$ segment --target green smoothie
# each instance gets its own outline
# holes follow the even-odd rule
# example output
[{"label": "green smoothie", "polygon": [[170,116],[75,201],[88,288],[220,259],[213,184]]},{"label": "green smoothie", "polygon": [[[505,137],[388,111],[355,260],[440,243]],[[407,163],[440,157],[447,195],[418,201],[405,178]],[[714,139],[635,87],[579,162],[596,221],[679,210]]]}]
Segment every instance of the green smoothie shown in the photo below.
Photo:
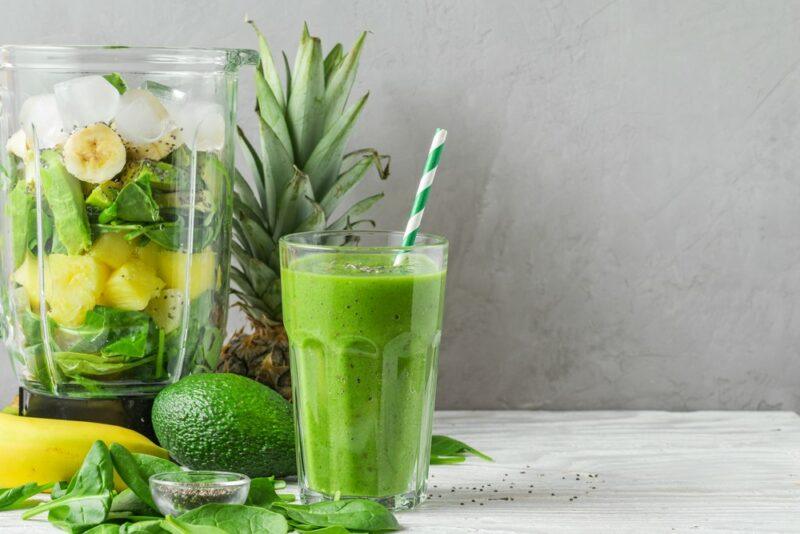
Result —
[{"label": "green smoothie", "polygon": [[325,495],[387,497],[420,490],[427,475],[432,409],[435,391],[445,275],[429,258],[418,254],[406,254],[400,267],[394,267],[394,254],[311,254],[290,263],[282,272],[284,320],[291,346],[291,360],[301,459],[300,472],[308,488]]}]

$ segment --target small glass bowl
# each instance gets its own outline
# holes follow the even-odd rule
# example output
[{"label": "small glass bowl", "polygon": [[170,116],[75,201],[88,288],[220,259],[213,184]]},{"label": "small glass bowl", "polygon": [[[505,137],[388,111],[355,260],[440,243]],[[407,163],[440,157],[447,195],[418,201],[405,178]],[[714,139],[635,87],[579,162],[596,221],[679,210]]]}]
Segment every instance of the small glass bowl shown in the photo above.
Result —
[{"label": "small glass bowl", "polygon": [[162,514],[176,516],[193,509],[209,503],[232,504],[243,504],[246,500],[250,486],[250,478],[242,474],[218,471],[179,471],[177,472],[166,472],[153,475],[149,478],[150,491],[156,505]]}]

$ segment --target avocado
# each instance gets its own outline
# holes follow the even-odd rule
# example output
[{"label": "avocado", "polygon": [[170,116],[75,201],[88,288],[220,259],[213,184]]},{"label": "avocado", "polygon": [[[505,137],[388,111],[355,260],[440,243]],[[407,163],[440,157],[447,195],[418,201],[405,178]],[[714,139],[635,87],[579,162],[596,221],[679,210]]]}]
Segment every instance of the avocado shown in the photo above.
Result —
[{"label": "avocado", "polygon": [[102,210],[108,208],[114,201],[119,194],[119,190],[109,182],[96,186],[90,193],[86,200],[86,204],[90,205]]},{"label": "avocado", "polygon": [[161,446],[167,449],[178,463],[196,470],[221,470],[242,473],[252,477],[276,476],[281,477],[296,473],[294,425],[291,405],[278,393],[254,380],[234,374],[221,373],[191,375],[162,390],[156,398],[152,410],[152,423]]},{"label": "avocado", "polygon": [[28,194],[26,183],[20,179],[9,195],[8,214],[11,221],[12,245],[12,252],[14,264],[14,269],[18,268],[24,260],[30,239],[36,237],[36,221],[35,200],[33,196]]},{"label": "avocado", "polygon": [[53,150],[46,150],[41,153],[41,177],[44,194],[53,215],[55,232],[59,240],[70,255],[77,255],[89,249],[91,245],[91,235],[89,223],[85,207],[80,181],[69,173],[65,168],[58,153]]}]

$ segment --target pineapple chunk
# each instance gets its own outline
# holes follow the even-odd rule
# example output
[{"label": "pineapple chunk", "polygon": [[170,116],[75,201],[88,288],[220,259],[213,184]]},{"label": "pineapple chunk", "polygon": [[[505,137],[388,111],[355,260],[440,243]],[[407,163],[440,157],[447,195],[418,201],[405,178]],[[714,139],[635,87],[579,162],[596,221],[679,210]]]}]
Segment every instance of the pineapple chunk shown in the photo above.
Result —
[{"label": "pineapple chunk", "polygon": [[105,233],[98,238],[90,250],[89,254],[113,269],[117,269],[127,262],[133,252],[133,247],[125,237],[119,233]]},{"label": "pineapple chunk", "polygon": [[182,291],[175,289],[165,289],[156,293],[146,308],[146,312],[152,317],[156,324],[164,330],[167,334],[178,328],[180,325],[183,309],[183,295]]},{"label": "pineapple chunk", "polygon": [[13,274],[13,280],[23,288],[27,294],[32,310],[38,312],[40,303],[39,292],[39,282],[37,257],[28,251],[23,262]]},{"label": "pineapple chunk", "polygon": [[80,326],[84,322],[86,313],[95,307],[106,283],[109,273],[109,268],[103,263],[88,255],[80,256],[72,256],[60,254],[53,254],[48,257],[48,268],[45,283],[45,296],[50,309],[50,316],[61,325],[75,327]]},{"label": "pineapple chunk", "polygon": [[103,301],[113,307],[126,310],[144,310],[153,296],[164,287],[164,282],[157,277],[153,269],[140,260],[134,259],[129,261],[113,272],[109,278],[103,294]]},{"label": "pineapple chunk", "polygon": [[134,251],[135,256],[154,270],[158,271],[158,260],[159,254],[162,250],[162,248],[151,240],[148,244],[142,247],[137,247]]},{"label": "pineapple chunk", "polygon": [[[209,249],[205,249],[201,252],[192,255],[189,277],[189,298],[194,299],[203,293],[214,287],[216,268],[216,258],[214,252]],[[187,253],[162,250],[158,258],[158,274],[165,281],[168,288],[184,291],[186,287],[185,272]]]}]

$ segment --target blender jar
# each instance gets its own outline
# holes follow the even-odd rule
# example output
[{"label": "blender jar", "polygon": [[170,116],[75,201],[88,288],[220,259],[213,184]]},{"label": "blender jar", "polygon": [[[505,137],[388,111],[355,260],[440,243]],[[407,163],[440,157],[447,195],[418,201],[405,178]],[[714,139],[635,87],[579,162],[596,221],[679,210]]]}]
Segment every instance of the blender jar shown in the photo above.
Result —
[{"label": "blender jar", "polygon": [[[257,63],[257,53],[251,50],[102,47],[30,47],[0,46],[0,226],[3,326],[7,348],[23,391],[23,413],[40,401],[50,406],[66,406],[76,399],[152,398],[162,387],[189,373],[214,370],[224,337],[227,314],[237,79],[238,67]],[[86,413],[75,418],[95,419]]]}]

